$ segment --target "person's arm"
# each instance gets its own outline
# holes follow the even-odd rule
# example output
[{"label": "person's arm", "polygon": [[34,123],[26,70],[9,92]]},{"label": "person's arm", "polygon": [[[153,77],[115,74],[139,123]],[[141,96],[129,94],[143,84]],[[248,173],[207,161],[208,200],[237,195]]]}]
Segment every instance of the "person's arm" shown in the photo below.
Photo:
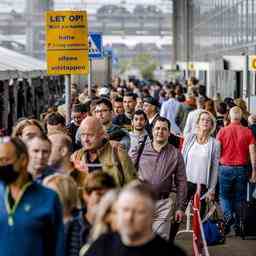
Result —
[{"label": "person's arm", "polygon": [[122,147],[118,147],[117,150],[118,157],[121,165],[122,166],[122,170],[124,175],[124,183],[126,184],[133,180],[137,178],[137,172],[135,168],[133,163],[128,155],[128,153]]},{"label": "person's arm", "polygon": [[129,150],[131,145],[131,141],[130,138],[129,133],[128,133],[125,131],[124,130],[125,134],[120,141],[120,145],[121,143],[125,148],[128,153]]},{"label": "person's arm", "polygon": [[182,154],[178,152],[178,164],[177,169],[175,175],[175,185],[177,189],[177,198],[176,196],[177,203],[176,201],[177,207],[177,212],[183,212],[185,211],[187,195],[187,182],[185,165]]},{"label": "person's arm", "polygon": [[81,145],[81,135],[80,128],[78,128],[75,136],[75,142],[77,145]]},{"label": "person's arm", "polygon": [[216,139],[219,143],[220,156],[221,158],[222,150],[222,140],[223,128],[221,128],[217,134],[216,137]]},{"label": "person's arm", "polygon": [[251,164],[252,168],[252,172],[250,181],[254,183],[256,183],[256,145],[254,144],[250,144],[249,147],[249,151]]},{"label": "person's arm", "polygon": [[184,129],[183,130],[183,135],[185,136],[191,132],[192,128],[192,121],[191,119],[193,111],[192,111],[188,114]]},{"label": "person's arm", "polygon": [[164,103],[163,103],[161,108],[160,111],[160,116],[167,118],[167,110],[165,106],[167,105]]},{"label": "person's arm", "polygon": [[220,156],[220,143],[218,140],[214,140],[216,141],[212,143],[215,143],[214,150],[212,153],[212,159],[210,171],[210,182],[209,189],[207,195],[209,200],[213,200],[215,195],[215,189],[217,182],[218,176],[218,172]]},{"label": "person's arm", "polygon": [[181,104],[178,109],[177,114],[175,120],[176,123],[179,127],[180,128],[182,127],[180,126],[183,119],[184,115],[183,105]]}]

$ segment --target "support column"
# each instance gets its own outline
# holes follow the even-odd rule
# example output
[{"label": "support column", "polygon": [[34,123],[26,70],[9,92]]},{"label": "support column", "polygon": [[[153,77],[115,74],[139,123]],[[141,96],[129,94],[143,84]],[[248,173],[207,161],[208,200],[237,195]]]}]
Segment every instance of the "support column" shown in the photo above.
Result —
[{"label": "support column", "polygon": [[178,61],[183,61],[187,62],[191,60],[191,52],[193,44],[193,41],[191,29],[193,22],[192,4],[190,0],[173,0],[173,38],[174,58]]},{"label": "support column", "polygon": [[177,12],[178,14],[177,1],[175,0],[173,0],[173,8],[172,25],[172,43],[173,45],[172,50],[173,48],[172,57],[172,64],[175,65],[176,65],[177,61],[177,57],[178,47],[177,48],[178,43],[177,22],[178,17]]}]

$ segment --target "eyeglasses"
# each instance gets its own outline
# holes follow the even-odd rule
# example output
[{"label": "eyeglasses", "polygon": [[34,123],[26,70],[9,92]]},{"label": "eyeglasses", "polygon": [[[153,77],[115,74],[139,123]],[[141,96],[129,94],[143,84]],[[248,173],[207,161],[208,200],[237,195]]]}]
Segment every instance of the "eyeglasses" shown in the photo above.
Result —
[{"label": "eyeglasses", "polygon": [[10,143],[9,142],[11,141],[11,137],[7,136],[0,136],[0,144]]}]

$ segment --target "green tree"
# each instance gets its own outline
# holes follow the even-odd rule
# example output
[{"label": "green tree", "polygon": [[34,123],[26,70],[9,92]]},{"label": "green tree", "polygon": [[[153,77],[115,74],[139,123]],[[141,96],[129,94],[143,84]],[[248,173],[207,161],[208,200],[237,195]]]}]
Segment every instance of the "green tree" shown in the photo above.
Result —
[{"label": "green tree", "polygon": [[155,58],[151,55],[147,53],[141,53],[134,57],[132,61],[133,66],[137,68],[140,72],[143,79],[148,79],[146,80],[154,79],[154,72],[157,67],[159,64]]},{"label": "green tree", "polygon": [[127,59],[121,59],[119,63],[118,64],[118,73],[122,75],[123,74],[130,69],[131,65],[131,60]]}]

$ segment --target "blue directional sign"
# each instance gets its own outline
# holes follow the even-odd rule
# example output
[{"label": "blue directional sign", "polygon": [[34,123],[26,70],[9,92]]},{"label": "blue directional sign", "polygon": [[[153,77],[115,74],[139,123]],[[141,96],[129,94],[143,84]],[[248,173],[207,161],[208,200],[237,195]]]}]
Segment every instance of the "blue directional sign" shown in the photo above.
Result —
[{"label": "blue directional sign", "polygon": [[103,58],[103,49],[102,34],[100,33],[94,32],[90,32],[89,35],[88,39],[89,47],[89,57],[90,59]]}]

